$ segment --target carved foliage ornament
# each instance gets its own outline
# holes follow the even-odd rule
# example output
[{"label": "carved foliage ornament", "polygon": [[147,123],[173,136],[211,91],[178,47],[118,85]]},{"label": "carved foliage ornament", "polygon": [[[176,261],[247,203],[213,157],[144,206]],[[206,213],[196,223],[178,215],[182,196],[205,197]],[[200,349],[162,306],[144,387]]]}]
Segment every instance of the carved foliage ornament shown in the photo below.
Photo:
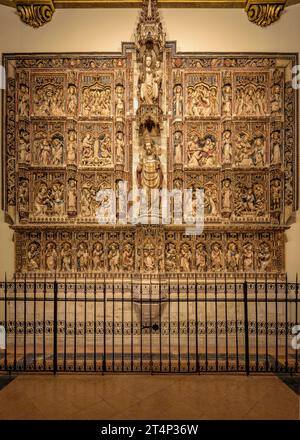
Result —
[{"label": "carved foliage ornament", "polygon": [[266,27],[280,19],[281,14],[284,9],[286,4],[286,0],[248,0],[246,7],[246,12],[248,16],[248,20],[262,27]]},{"label": "carved foliage ornament", "polygon": [[52,0],[22,0],[16,2],[16,8],[19,15],[22,21],[27,24],[33,27],[37,28],[41,26],[46,23],[51,21],[53,14],[55,10]]}]

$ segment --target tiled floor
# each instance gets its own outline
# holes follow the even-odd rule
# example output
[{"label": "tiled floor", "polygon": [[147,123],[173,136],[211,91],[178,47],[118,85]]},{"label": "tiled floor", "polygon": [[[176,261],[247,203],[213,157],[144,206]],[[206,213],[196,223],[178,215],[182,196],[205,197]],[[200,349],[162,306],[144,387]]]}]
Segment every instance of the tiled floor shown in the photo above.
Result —
[{"label": "tiled floor", "polygon": [[196,376],[107,375],[59,375],[55,377],[50,375],[20,375],[0,391],[0,419],[300,419],[299,395],[277,377],[273,376],[202,375]]}]

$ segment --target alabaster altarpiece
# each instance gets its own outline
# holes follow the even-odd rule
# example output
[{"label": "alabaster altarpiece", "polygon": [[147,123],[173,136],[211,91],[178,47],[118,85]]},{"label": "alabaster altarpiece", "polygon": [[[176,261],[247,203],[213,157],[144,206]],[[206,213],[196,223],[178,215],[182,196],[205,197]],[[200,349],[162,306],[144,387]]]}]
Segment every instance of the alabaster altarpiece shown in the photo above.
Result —
[{"label": "alabaster altarpiece", "polygon": [[[166,42],[155,2],[144,3],[135,35],[135,42],[123,44],[121,53],[105,53],[5,54],[4,58],[7,74],[7,88],[4,94],[3,130],[4,134],[4,209],[15,234],[16,272],[30,275],[97,276],[106,273],[196,273],[208,276],[234,276],[284,272],[284,234],[297,207],[297,117],[296,92],[292,87],[292,66],[298,63],[296,54],[226,53],[177,53],[175,42]],[[126,181],[129,189],[204,189],[204,231],[200,235],[186,234],[186,224],[163,224],[133,225],[120,220],[122,213],[117,212],[115,224],[99,224],[98,214],[109,215],[111,199],[96,196],[101,188],[115,190],[117,202],[120,181]]]}]

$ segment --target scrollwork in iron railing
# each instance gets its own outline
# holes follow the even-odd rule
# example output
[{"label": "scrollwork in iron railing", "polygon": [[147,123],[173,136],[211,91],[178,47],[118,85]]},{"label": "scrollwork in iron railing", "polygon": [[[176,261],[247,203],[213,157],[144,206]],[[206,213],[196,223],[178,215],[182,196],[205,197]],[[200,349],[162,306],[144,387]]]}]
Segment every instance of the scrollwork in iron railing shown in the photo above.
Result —
[{"label": "scrollwork in iron railing", "polygon": [[258,25],[259,26],[264,27],[268,26],[277,21],[278,21],[284,9],[286,4],[286,0],[248,0],[246,7],[246,11],[249,21]]},{"label": "scrollwork in iron railing", "polygon": [[51,21],[53,14],[55,10],[52,0],[20,0],[16,2],[16,8],[19,15],[22,21],[27,24],[35,28],[37,28]]}]

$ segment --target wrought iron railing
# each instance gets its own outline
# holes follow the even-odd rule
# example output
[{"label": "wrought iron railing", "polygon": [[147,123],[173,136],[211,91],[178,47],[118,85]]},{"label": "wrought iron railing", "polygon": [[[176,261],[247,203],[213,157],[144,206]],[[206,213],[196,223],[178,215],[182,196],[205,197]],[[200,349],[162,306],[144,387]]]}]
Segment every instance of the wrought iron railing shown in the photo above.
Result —
[{"label": "wrought iron railing", "polygon": [[15,280],[0,282],[0,323],[5,340],[5,349],[0,349],[0,370],[15,372],[43,371],[54,372],[141,372],[164,373],[241,372],[248,374],[252,372],[299,372],[297,341],[297,328],[299,312],[298,282],[260,280],[250,281],[217,280],[209,282],[199,278],[197,274],[180,277],[155,276],[145,279],[126,274],[117,279],[73,280]]}]

